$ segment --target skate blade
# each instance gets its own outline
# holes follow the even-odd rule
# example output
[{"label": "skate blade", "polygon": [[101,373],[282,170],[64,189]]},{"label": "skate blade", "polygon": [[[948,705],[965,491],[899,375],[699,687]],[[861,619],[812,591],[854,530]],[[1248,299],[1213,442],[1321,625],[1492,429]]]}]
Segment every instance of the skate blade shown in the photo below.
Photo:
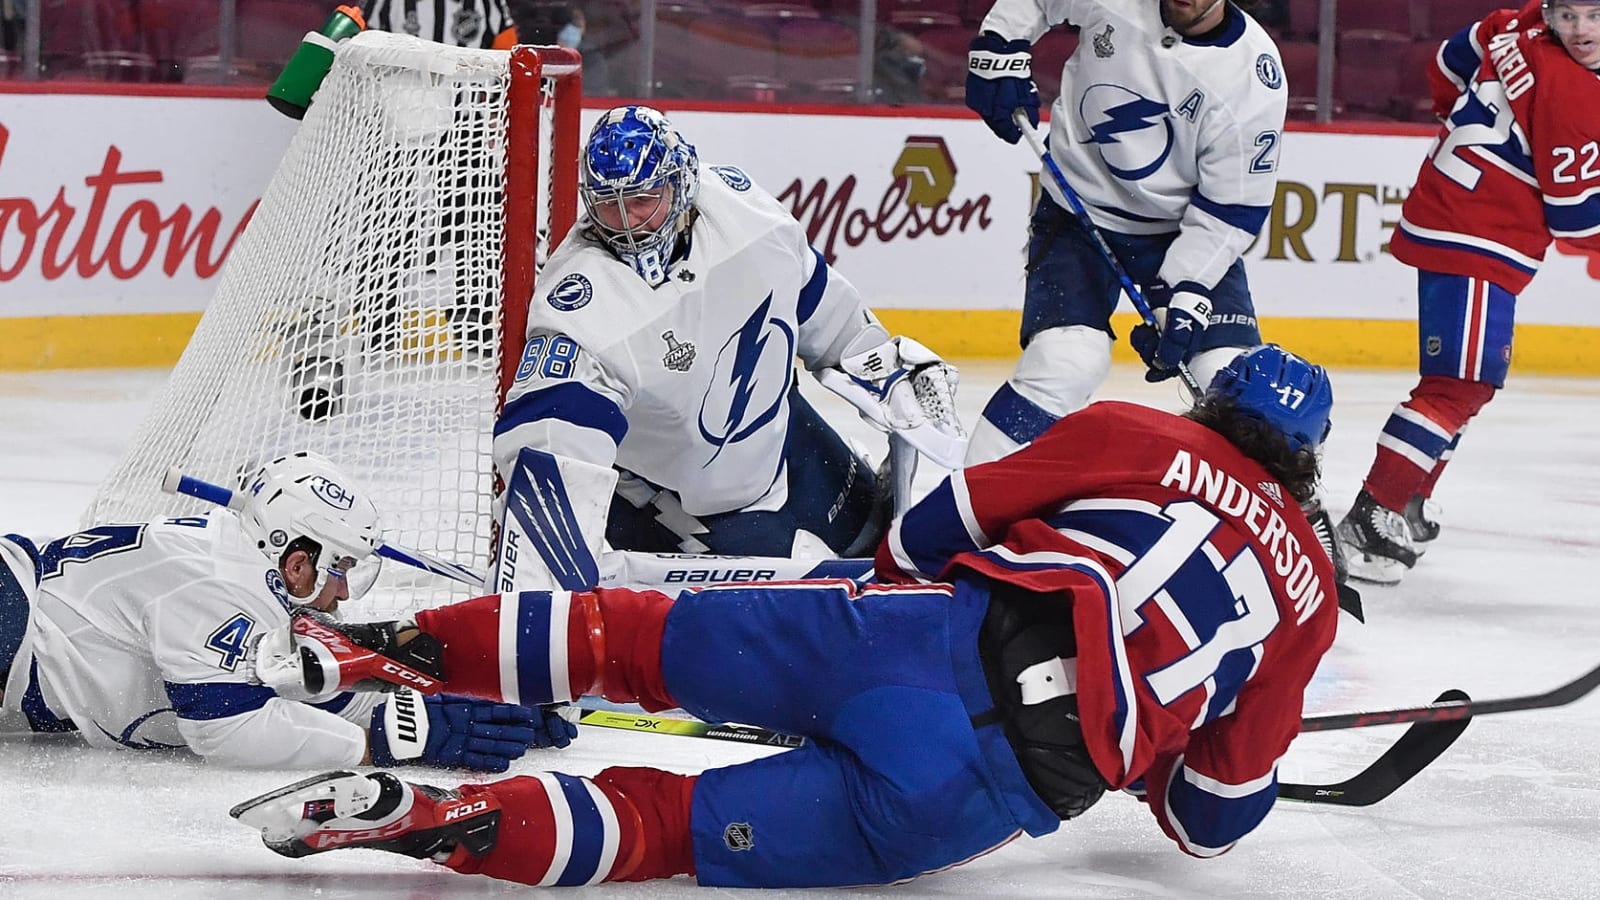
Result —
[{"label": "skate blade", "polygon": [[305,817],[306,803],[317,800],[333,800],[335,816],[346,818],[369,808],[378,795],[378,785],[364,776],[348,771],[333,771],[309,778],[241,802],[229,810],[229,815],[247,826],[258,830],[264,843],[276,852],[289,856],[303,856],[315,851],[299,840],[319,826]]},{"label": "skate blade", "polygon": [[1346,556],[1347,575],[1352,579],[1379,585],[1394,585],[1400,583],[1407,569],[1402,562],[1385,558],[1379,559],[1367,559],[1358,551]]}]

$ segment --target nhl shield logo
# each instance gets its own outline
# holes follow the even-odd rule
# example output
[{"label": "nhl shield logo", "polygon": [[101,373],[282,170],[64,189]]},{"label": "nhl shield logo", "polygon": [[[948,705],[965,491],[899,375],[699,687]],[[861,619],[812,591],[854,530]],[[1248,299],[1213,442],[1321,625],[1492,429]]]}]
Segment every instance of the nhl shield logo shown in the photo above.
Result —
[{"label": "nhl shield logo", "polygon": [[1435,335],[1431,335],[1427,337],[1425,351],[1428,356],[1436,357],[1440,355],[1442,351],[1442,337]]},{"label": "nhl shield logo", "polygon": [[661,335],[668,345],[668,349],[662,360],[665,367],[670,370],[681,372],[687,372],[693,364],[696,354],[696,348],[692,342],[680,342],[675,339],[673,331],[667,330]]},{"label": "nhl shield logo", "polygon": [[1099,58],[1108,58],[1114,55],[1115,49],[1110,38],[1115,29],[1111,24],[1107,24],[1103,32],[1093,36],[1092,41],[1094,53]]},{"label": "nhl shield logo", "polygon": [[753,831],[751,825],[746,822],[734,822],[726,826],[723,837],[725,844],[729,850],[737,852],[753,850]]}]

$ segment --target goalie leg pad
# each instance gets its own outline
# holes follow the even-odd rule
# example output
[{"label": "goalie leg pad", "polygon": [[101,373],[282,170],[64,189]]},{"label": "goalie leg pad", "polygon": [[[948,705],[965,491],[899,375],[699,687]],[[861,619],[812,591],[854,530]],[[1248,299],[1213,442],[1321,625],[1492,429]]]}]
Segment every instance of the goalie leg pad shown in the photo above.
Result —
[{"label": "goalie leg pad", "polygon": [[668,696],[660,672],[661,635],[673,600],[659,592],[605,589],[577,593],[538,591],[489,596],[417,613],[417,626],[443,646],[443,666],[450,675],[448,687],[453,693],[528,705],[568,701],[596,692],[615,702],[637,702],[652,710],[672,708],[678,704]]}]

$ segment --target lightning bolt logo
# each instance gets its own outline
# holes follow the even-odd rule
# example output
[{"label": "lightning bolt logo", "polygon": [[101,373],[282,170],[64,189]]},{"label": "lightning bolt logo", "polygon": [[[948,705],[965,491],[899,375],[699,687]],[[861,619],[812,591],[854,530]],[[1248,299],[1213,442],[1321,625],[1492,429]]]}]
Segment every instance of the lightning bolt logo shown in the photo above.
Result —
[{"label": "lightning bolt logo", "polygon": [[[772,420],[781,406],[792,374],[793,338],[787,324],[770,316],[773,296],[770,292],[724,346],[723,359],[732,351],[732,359],[725,382],[728,390],[726,407],[719,428],[713,430],[706,427],[707,406],[703,400],[700,421],[700,430],[703,438],[717,449],[705,465],[710,465],[729,444],[742,440]],[[769,325],[777,327],[788,339],[788,347],[780,352],[785,362],[783,386],[769,407],[757,414],[750,412],[756,401],[759,382],[758,373],[763,361],[770,354],[780,354],[777,348],[769,349],[768,344],[772,337]]]},{"label": "lightning bolt logo", "polygon": [[1085,142],[1096,146],[1108,170],[1124,181],[1138,181],[1158,171],[1170,155],[1174,141],[1174,130],[1169,108],[1162,102],[1146,98],[1122,86],[1113,84],[1095,84],[1085,91],[1079,103],[1079,115],[1090,135]]},{"label": "lightning bolt logo", "polygon": [[1097,144],[1120,143],[1118,135],[1153,127],[1156,123],[1155,119],[1169,111],[1166,105],[1141,97],[1103,110],[1106,120],[1091,127],[1090,142]]}]

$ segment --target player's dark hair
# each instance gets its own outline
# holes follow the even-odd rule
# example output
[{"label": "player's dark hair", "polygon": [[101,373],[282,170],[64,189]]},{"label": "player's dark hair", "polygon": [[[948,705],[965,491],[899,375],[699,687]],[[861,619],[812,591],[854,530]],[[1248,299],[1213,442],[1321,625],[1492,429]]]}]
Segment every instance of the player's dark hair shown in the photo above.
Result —
[{"label": "player's dark hair", "polygon": [[1208,394],[1196,403],[1184,416],[1220,434],[1248,457],[1258,463],[1282,485],[1295,500],[1303,503],[1312,499],[1320,473],[1320,461],[1314,448],[1306,447],[1292,451],[1283,433],[1258,417],[1242,414],[1233,398],[1224,395]]}]

